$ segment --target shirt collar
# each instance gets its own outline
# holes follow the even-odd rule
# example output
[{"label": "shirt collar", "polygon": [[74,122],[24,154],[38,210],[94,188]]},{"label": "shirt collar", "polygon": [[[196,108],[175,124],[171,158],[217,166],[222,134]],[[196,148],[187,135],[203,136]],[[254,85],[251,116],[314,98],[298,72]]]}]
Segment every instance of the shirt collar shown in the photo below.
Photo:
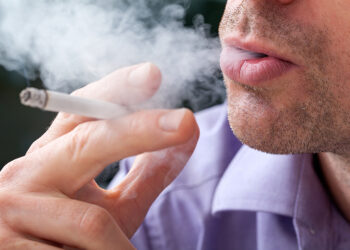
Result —
[{"label": "shirt collar", "polygon": [[196,148],[192,156],[187,165],[182,172],[177,178],[167,189],[167,191],[185,185],[191,186],[200,184],[207,180],[220,177],[226,169],[229,164],[236,153],[242,145],[240,141],[234,136],[228,122],[227,118],[226,103],[211,108],[205,111],[196,114],[196,118],[200,127],[201,134]]},{"label": "shirt collar", "polygon": [[228,166],[216,188],[213,200],[212,213],[216,214],[224,211],[239,210],[261,212],[267,212],[292,217],[297,225],[308,229],[311,233],[316,233],[316,229],[323,229],[319,233],[326,234],[329,227],[330,220],[331,206],[330,199],[314,170],[313,163],[313,156],[310,154],[288,155],[274,155],[261,152],[244,145],[238,152]]},{"label": "shirt collar", "polygon": [[308,161],[309,155],[274,155],[268,154],[252,149],[247,146],[243,146],[233,159],[226,170],[217,187],[214,197],[212,212],[215,213],[226,210],[241,210],[270,212],[287,216],[293,216],[298,188],[301,169],[305,161]]}]

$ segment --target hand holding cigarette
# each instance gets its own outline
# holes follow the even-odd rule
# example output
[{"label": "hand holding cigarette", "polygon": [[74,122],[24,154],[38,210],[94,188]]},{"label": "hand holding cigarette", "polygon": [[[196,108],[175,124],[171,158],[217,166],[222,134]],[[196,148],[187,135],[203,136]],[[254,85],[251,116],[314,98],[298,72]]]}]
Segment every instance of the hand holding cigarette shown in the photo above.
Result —
[{"label": "hand holding cigarette", "polygon": [[[134,249],[129,240],[141,223],[148,209],[155,198],[179,173],[194,150],[199,133],[193,114],[186,109],[179,110],[154,110],[142,111],[123,116],[118,119],[99,120],[89,117],[64,113],[60,113],[46,133],[33,144],[26,155],[6,165],[0,175],[0,245],[7,249],[57,249],[66,246],[84,249]],[[160,71],[153,65],[148,63],[118,70],[110,75],[75,92],[73,96],[99,100],[123,106],[127,106],[145,101],[153,95],[159,86],[161,79]],[[93,179],[105,166],[113,162],[135,154],[139,154],[132,169],[125,179],[113,190],[106,191],[97,187]]]}]

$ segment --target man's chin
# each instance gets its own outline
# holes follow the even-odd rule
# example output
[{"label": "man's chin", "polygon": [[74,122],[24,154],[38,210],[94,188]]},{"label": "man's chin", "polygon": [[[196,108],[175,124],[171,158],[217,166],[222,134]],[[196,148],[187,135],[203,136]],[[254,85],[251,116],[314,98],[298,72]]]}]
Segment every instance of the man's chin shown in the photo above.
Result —
[{"label": "man's chin", "polygon": [[315,152],[316,148],[311,148],[310,139],[307,134],[302,131],[295,128],[293,129],[289,121],[282,121],[277,118],[273,120],[271,116],[267,118],[262,115],[257,120],[256,117],[247,116],[247,113],[241,113],[240,111],[234,110],[237,112],[230,110],[228,119],[231,129],[235,135],[243,144],[260,151],[273,154],[285,154],[308,153]]},{"label": "man's chin", "polygon": [[250,131],[246,131],[231,125],[231,128],[235,136],[244,144],[252,148],[263,152],[275,154],[284,154],[288,152],[286,152],[280,148],[276,148],[272,143],[266,143],[266,142],[262,137],[260,133],[256,134]]},{"label": "man's chin", "polygon": [[262,134],[257,134],[255,135],[251,133],[246,133],[238,129],[232,128],[232,125],[231,128],[236,137],[245,145],[262,152],[273,154],[287,154],[304,153],[302,150],[292,149],[288,143],[283,143],[281,140],[277,143],[267,140],[260,135]]},{"label": "man's chin", "polygon": [[307,122],[309,116],[303,108],[296,105],[292,105],[288,102],[288,96],[281,92],[280,96],[272,96],[271,92],[263,89],[254,89],[248,88],[240,84],[236,84],[226,80],[228,99],[228,119],[232,130],[236,137],[244,144],[263,152],[275,154],[285,154],[310,152],[310,143],[313,138]]}]

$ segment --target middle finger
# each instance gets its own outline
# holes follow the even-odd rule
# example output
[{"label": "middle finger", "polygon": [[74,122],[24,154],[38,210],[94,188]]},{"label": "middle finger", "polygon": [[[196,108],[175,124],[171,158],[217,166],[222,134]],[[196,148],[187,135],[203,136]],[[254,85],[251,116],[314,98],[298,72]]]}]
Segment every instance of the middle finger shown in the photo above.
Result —
[{"label": "middle finger", "polygon": [[107,165],[120,159],[145,152],[155,151],[160,149],[185,143],[196,133],[197,126],[192,112],[185,109],[175,111],[159,110],[146,111],[135,113],[117,120],[103,121],[95,121],[82,124],[69,133],[59,138],[24,158],[25,162],[17,162],[16,164],[28,164],[36,167],[28,168],[31,174],[24,177],[32,183],[41,184],[45,187],[50,187],[60,190],[67,195],[72,196],[78,190],[92,179]]}]

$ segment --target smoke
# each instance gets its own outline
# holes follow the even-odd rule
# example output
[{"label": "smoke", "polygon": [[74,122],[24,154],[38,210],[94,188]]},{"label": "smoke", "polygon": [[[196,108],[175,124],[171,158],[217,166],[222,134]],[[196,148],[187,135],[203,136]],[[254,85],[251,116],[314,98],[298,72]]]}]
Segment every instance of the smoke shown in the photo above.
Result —
[{"label": "smoke", "polygon": [[266,57],[267,55],[260,53],[249,51],[234,47],[227,47],[223,48],[223,53],[229,56],[226,56],[232,61],[239,63],[240,61],[252,59],[261,58]]},{"label": "smoke", "polygon": [[219,65],[220,44],[217,38],[213,38],[208,35],[208,27],[200,16],[194,19],[194,28],[184,27],[184,20],[186,1],[181,4],[174,2],[166,4],[161,1],[149,0],[107,0],[103,1],[91,0],[38,0],[34,1],[22,0],[0,0],[0,64],[9,70],[15,70],[21,72],[27,72],[27,77],[33,78],[40,77],[49,89],[69,92],[86,84],[96,80],[118,68],[147,61],[151,61],[160,67],[163,74],[163,82],[160,92],[156,98],[157,105],[168,106],[175,106],[184,102],[196,109],[201,106],[211,104],[223,98],[224,92],[218,71]]}]

